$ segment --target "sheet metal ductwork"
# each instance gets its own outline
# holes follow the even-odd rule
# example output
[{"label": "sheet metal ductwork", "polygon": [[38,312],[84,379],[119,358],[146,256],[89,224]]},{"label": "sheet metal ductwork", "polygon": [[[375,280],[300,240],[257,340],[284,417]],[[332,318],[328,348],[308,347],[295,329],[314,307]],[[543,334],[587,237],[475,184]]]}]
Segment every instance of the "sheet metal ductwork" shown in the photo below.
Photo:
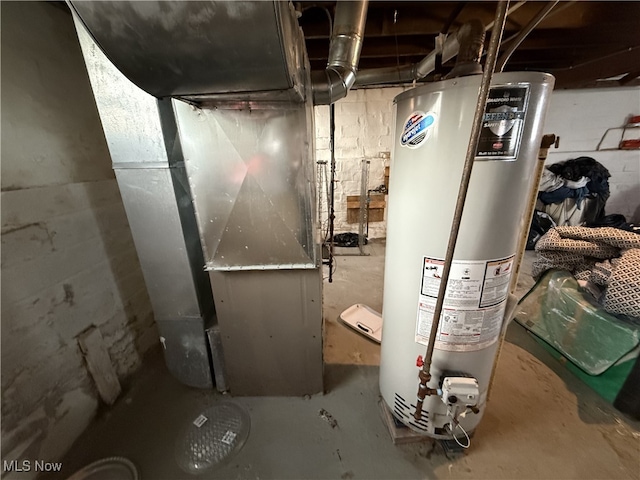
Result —
[{"label": "sheet metal ductwork", "polygon": [[349,90],[355,83],[358,64],[362,45],[367,13],[368,0],[360,1],[338,1],[337,4],[327,66],[324,72],[320,72],[313,75],[313,88],[314,104],[329,105],[346,96]]},{"label": "sheet metal ductwork", "polygon": [[185,97],[195,101],[202,95],[238,94],[264,92],[290,92],[302,100],[300,72],[302,68],[292,41],[298,34],[297,22],[287,2],[266,1],[72,1],[72,8],[93,37],[96,43],[123,75],[144,91],[156,97]]},{"label": "sheet metal ductwork", "polygon": [[[74,2],[70,4],[117,177],[162,338],[168,369],[185,384],[210,388],[212,372],[218,388],[239,395],[302,395],[322,392],[322,282],[315,209],[314,133],[310,70],[303,39],[292,4],[275,1],[144,2]],[[347,48],[338,58],[350,59],[354,54]]]}]

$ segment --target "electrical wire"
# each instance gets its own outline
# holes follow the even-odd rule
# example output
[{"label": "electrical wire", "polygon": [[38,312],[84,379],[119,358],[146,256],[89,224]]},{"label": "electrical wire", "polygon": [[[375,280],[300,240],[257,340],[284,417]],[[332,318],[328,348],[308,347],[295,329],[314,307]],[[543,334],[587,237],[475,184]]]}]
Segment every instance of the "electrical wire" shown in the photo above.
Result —
[{"label": "electrical wire", "polygon": [[[452,421],[455,425],[455,426],[451,433],[456,443],[461,447],[465,449],[469,448],[470,444],[470,438],[466,431],[457,420]],[[465,445],[461,443],[455,435],[455,428],[459,428],[463,433],[465,436],[467,440],[467,444]]]},{"label": "electrical wire", "polygon": [[399,56],[399,51],[397,34],[397,30],[398,10],[396,9],[394,10],[393,21],[393,28],[395,44],[397,69],[401,68],[400,67]]}]

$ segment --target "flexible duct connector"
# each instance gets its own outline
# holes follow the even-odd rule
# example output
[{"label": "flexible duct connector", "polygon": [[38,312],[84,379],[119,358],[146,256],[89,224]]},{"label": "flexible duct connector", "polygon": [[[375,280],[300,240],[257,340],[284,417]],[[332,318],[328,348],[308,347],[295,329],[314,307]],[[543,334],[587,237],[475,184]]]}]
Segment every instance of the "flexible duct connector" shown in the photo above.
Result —
[{"label": "flexible duct connector", "polygon": [[313,75],[312,81],[314,104],[319,105],[329,105],[346,96],[349,90],[355,82],[357,70],[362,44],[367,12],[368,0],[359,1],[337,1],[336,12],[330,46],[328,62],[325,71]]},{"label": "flexible duct connector", "polygon": [[484,46],[485,36],[485,28],[482,22],[477,19],[473,19],[462,26],[458,31],[456,35],[460,46],[458,55],[455,66],[446,78],[452,78],[478,74],[482,74],[482,67],[480,63]]}]

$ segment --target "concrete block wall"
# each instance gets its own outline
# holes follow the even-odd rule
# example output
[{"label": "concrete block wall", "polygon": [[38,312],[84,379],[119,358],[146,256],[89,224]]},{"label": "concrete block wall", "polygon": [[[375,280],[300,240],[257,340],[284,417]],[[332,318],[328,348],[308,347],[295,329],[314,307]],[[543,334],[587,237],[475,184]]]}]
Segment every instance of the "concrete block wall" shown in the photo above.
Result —
[{"label": "concrete block wall", "polygon": [[[362,160],[370,160],[368,188],[373,189],[384,183],[384,167],[389,165],[388,155],[392,148],[393,136],[393,98],[403,92],[405,87],[387,88],[364,89],[352,90],[346,97],[335,104],[335,146],[336,168],[335,201],[335,232],[358,232],[358,224],[347,223],[347,196],[360,194],[361,186]],[[330,162],[330,154],[329,106],[315,106],[316,147],[316,160]],[[323,179],[318,180],[319,213],[325,225],[327,216],[325,186]],[[369,223],[369,238],[382,238],[386,236],[386,221]],[[327,162],[327,178],[330,174],[329,166]]]},{"label": "concrete block wall", "polygon": [[1,342],[2,460],[54,460],[60,458],[97,412],[99,398],[77,343],[77,335],[93,325],[99,328],[116,373],[122,380],[140,366],[142,355],[158,341],[152,311],[111,163],[71,16],[63,7],[43,2],[1,2],[2,58],[2,172],[1,181],[2,269]]},{"label": "concrete block wall", "polygon": [[[625,215],[628,221],[640,223],[640,150],[621,150],[617,149],[622,133],[622,127],[630,116],[640,115],[640,87],[612,88],[555,91],[552,96],[544,128],[544,133],[553,133],[561,137],[559,149],[551,149],[547,160],[548,164],[582,156],[592,157],[606,167],[612,175],[609,180],[611,194],[606,207],[606,214],[619,213]],[[625,138],[640,138],[640,128],[625,132]],[[603,143],[598,150],[601,139]]]}]

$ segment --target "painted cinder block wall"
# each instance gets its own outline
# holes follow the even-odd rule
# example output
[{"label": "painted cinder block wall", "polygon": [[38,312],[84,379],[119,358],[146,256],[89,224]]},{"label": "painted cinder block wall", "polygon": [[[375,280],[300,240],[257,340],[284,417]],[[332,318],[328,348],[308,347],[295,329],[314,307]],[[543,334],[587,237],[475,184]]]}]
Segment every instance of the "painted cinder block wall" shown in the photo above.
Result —
[{"label": "painted cinder block wall", "polygon": [[2,77],[1,216],[2,227],[1,346],[2,460],[58,460],[95,415],[99,404],[98,395],[77,343],[77,335],[93,325],[99,328],[119,379],[123,379],[139,367],[144,353],[159,342],[152,311],[88,79],[71,16],[64,8],[43,2],[1,2]]},{"label": "painted cinder block wall", "polygon": [[[389,165],[389,153],[392,147],[393,125],[393,99],[405,90],[404,86],[390,88],[360,89],[350,91],[348,95],[335,104],[335,146],[336,168],[335,200],[335,232],[358,232],[358,224],[347,223],[347,196],[360,195],[362,167],[362,160],[370,160],[368,188],[373,189],[384,183],[384,167]],[[316,161],[330,161],[329,106],[316,106],[315,111],[316,145]],[[369,224],[369,238],[386,238],[386,222],[374,222]],[[325,187],[323,182],[319,182],[318,188],[321,218],[326,222],[326,199],[324,195]],[[327,163],[327,177],[331,173]]]},{"label": "painted cinder block wall", "polygon": [[[620,213],[626,216],[628,221],[640,223],[640,150],[619,150],[618,145],[621,138],[623,125],[627,122],[630,116],[640,115],[640,87],[618,87],[580,90],[560,90],[553,93],[548,112],[544,132],[560,135],[559,149],[550,149],[547,164],[585,156],[592,157],[605,166],[612,175],[609,181],[611,194],[606,207],[606,214]],[[625,138],[640,138],[640,128],[626,131]],[[598,144],[603,140],[599,150]]]},{"label": "painted cinder block wall", "polygon": [[[595,151],[598,143],[608,128],[622,126],[630,115],[640,115],[640,87],[573,90],[558,90],[553,93],[545,124],[544,133],[554,133],[561,137],[559,150],[551,148],[547,164],[581,156],[593,157],[608,168],[612,176],[610,180],[611,196],[607,204],[606,213],[621,213],[629,219],[640,223],[640,151],[605,150]],[[335,156],[336,154],[335,232],[358,232],[358,225],[346,223],[346,196],[360,194],[361,159],[371,160],[368,188],[375,188],[383,181],[384,167],[390,163],[381,152],[391,152],[393,139],[393,98],[410,87],[360,89],[351,91],[347,97],[336,103]],[[317,160],[329,160],[329,106],[315,106]],[[370,223],[370,238],[381,238],[386,236],[386,222]],[[616,147],[621,133],[621,128],[610,132],[601,148]],[[321,216],[326,222],[326,200],[320,195]],[[324,185],[319,182],[318,193],[324,192]],[[640,129],[636,129],[635,138],[640,138]],[[634,132],[629,131],[626,136],[630,139]]]}]

